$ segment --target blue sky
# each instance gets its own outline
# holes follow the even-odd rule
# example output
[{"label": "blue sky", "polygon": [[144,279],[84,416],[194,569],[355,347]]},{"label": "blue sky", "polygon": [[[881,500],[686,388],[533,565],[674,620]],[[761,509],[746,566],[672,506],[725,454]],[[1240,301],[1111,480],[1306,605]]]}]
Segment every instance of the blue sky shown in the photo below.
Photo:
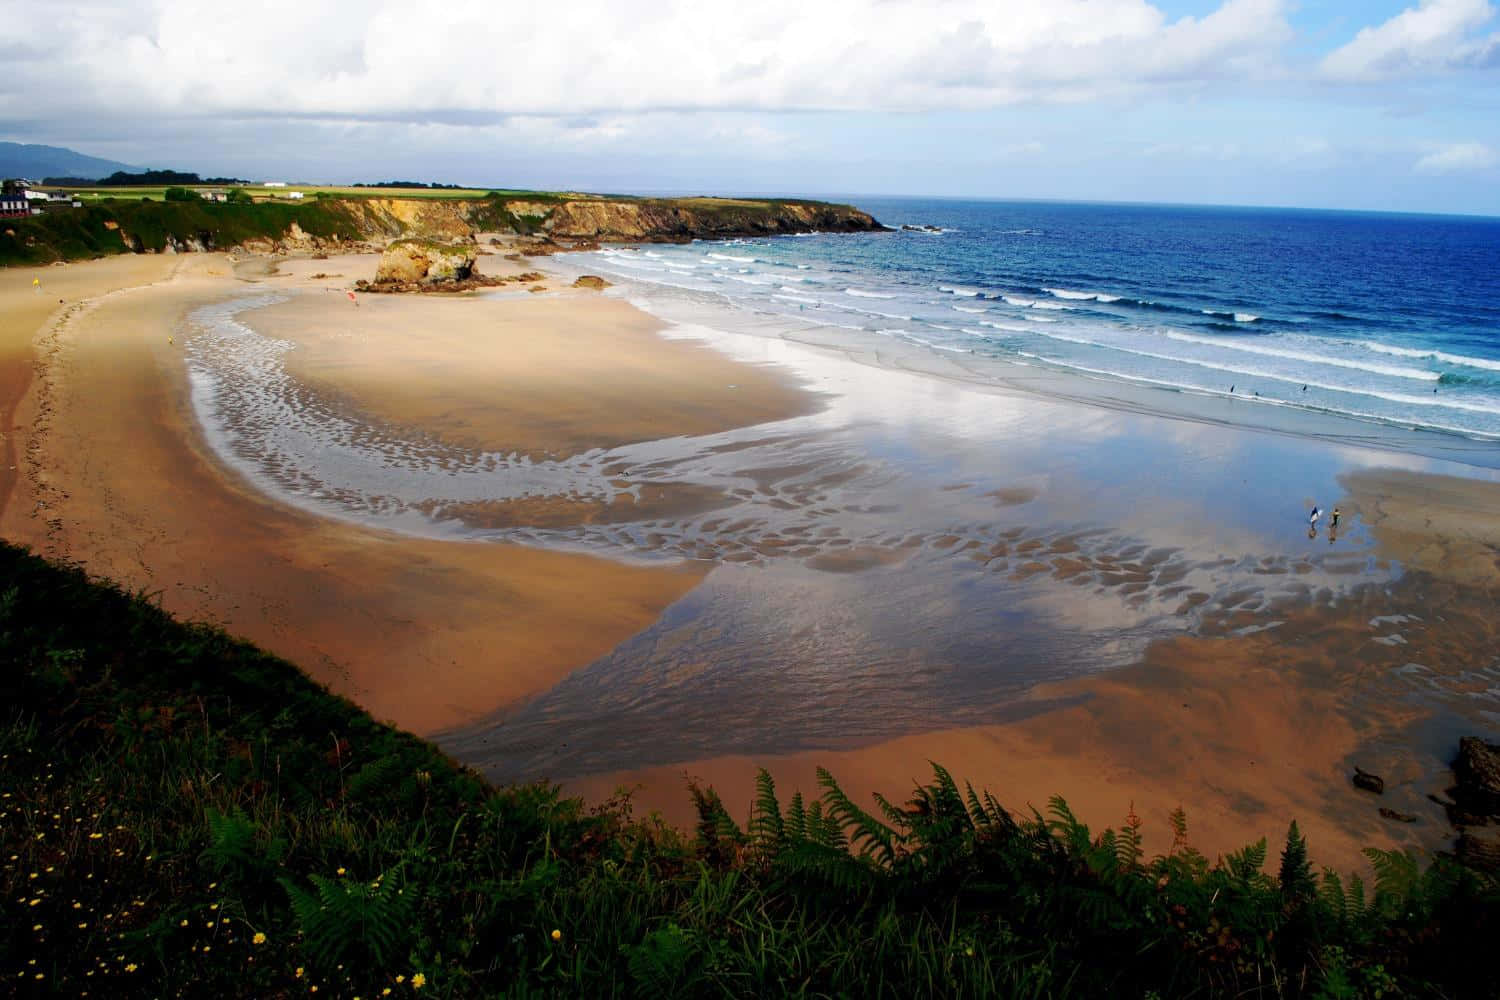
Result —
[{"label": "blue sky", "polygon": [[[484,185],[630,191],[904,194],[1284,205],[1500,214],[1500,12],[1490,0],[1233,0],[1195,3],[1184,0],[942,0],[918,5],[879,0],[763,0],[755,6],[721,0],[591,3],[512,11],[480,0],[451,0],[414,18],[412,8],[385,0],[296,3],[273,0],[248,11],[195,0],[125,0],[74,5],[49,16],[49,31],[0,46],[0,138],[61,145],[133,163],[266,178],[337,182],[401,177]],[[26,7],[0,0],[7,24],[25,20]]]}]

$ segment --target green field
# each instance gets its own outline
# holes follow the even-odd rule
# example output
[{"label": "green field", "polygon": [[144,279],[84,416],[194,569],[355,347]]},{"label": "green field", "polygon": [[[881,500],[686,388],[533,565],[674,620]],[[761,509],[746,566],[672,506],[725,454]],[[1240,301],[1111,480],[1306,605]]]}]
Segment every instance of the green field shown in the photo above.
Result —
[{"label": "green field", "polygon": [[[289,185],[284,188],[267,188],[251,185],[242,188],[256,200],[296,200],[285,198],[288,192],[302,192],[307,200],[321,194],[342,197],[370,197],[435,198],[453,200],[469,200],[484,198],[490,191],[483,189],[376,188],[300,185]],[[111,199],[163,199],[167,186],[122,186],[114,187],[41,188],[48,191],[65,191],[84,201]],[[220,185],[196,185],[188,188],[197,191],[227,191],[232,188]]]}]

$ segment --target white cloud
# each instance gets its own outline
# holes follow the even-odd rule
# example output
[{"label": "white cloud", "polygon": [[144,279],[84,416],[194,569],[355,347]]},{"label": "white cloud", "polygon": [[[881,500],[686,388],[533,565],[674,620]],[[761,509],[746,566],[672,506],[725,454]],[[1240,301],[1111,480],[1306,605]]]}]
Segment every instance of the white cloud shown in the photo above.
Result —
[{"label": "white cloud", "polygon": [[1363,28],[1350,42],[1328,54],[1320,65],[1325,76],[1341,81],[1366,82],[1397,77],[1500,65],[1500,32],[1473,38],[1474,30],[1483,27],[1496,13],[1488,0],[1422,0],[1417,7],[1408,8],[1378,26]]},{"label": "white cloud", "polygon": [[[683,110],[909,110],[986,108],[1025,102],[1063,102],[1268,73],[1280,45],[1289,37],[1284,0],[1227,0],[1209,15],[1172,20],[1146,0],[944,0],[926,5],[855,0],[663,0],[497,5],[491,0],[449,0],[417,9],[394,0],[273,0],[253,5],[226,5],[216,0],[127,0],[114,4],[73,4],[48,13],[46,58],[0,62],[0,117],[89,111],[174,116],[304,116],[476,122],[507,115],[596,115]],[[19,2],[0,0],[0,22],[27,23]]]},{"label": "white cloud", "polygon": [[1421,157],[1414,166],[1415,171],[1426,173],[1447,173],[1487,169],[1500,164],[1500,154],[1482,143],[1470,142],[1452,144]]}]

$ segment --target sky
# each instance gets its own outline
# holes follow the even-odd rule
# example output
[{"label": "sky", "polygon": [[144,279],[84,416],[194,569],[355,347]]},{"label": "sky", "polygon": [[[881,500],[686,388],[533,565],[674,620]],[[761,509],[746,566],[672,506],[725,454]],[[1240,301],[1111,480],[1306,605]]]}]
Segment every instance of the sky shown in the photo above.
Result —
[{"label": "sky", "polygon": [[270,0],[249,6],[187,0],[91,0],[45,7],[0,0],[0,23],[27,28],[0,38],[0,139],[57,145],[138,165],[264,179],[329,183],[405,179],[470,185],[625,192],[937,196],[1272,205],[1500,215],[1500,9],[1488,0],[941,0],[920,4],[878,0],[622,0],[521,5],[484,0],[444,0],[429,7],[381,0]]}]

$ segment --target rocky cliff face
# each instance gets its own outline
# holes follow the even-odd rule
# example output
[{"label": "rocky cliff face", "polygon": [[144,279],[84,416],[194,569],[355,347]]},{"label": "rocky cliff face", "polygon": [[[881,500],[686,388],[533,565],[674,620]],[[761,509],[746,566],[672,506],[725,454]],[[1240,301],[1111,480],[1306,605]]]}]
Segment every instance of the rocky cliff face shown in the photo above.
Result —
[{"label": "rocky cliff face", "polygon": [[368,239],[399,237],[415,237],[444,240],[465,239],[474,234],[469,219],[477,203],[457,200],[410,198],[373,198],[369,199],[350,199],[341,203],[353,217],[362,237]]},{"label": "rocky cliff face", "polygon": [[544,229],[556,238],[633,241],[706,239],[813,232],[855,232],[883,229],[871,216],[850,206],[805,202],[766,202],[703,198],[674,200],[570,200],[557,206],[544,224]]}]

